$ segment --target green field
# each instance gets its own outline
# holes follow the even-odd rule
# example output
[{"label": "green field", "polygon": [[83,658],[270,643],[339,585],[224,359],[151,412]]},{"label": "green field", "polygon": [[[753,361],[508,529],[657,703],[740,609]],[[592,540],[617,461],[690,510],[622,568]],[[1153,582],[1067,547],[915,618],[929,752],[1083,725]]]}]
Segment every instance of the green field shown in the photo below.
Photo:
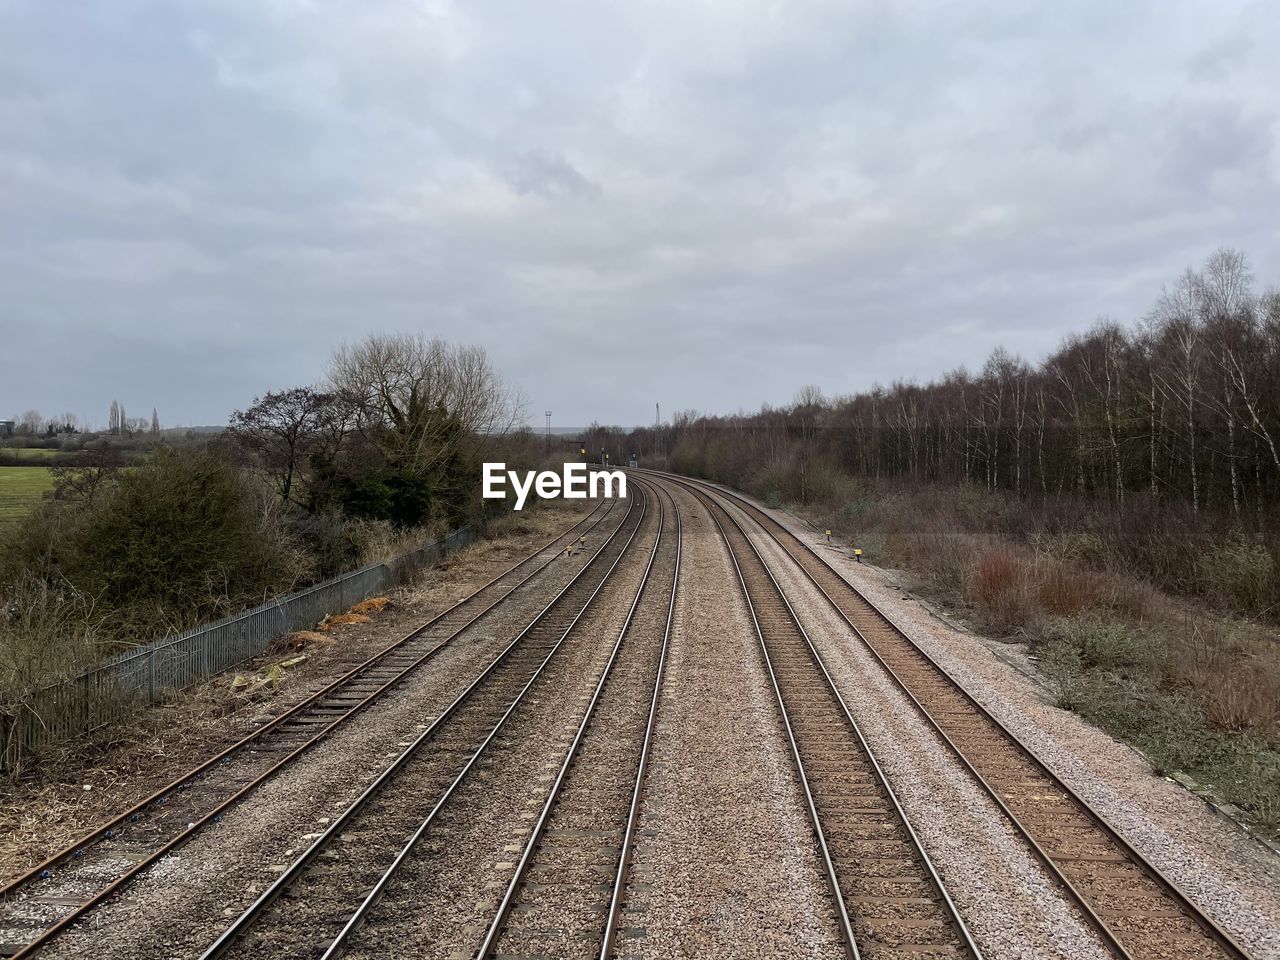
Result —
[{"label": "green field", "polygon": [[52,476],[50,470],[44,467],[0,467],[0,524],[15,522],[27,514],[40,499],[44,493],[52,488]]}]

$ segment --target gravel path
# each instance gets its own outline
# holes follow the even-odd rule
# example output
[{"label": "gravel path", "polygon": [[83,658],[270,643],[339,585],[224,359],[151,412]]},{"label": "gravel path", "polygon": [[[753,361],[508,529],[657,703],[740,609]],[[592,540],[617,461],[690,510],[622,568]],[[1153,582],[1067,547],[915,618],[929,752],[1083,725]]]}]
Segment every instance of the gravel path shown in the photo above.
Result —
[{"label": "gravel path", "polygon": [[631,890],[621,922],[622,956],[640,958],[697,957],[839,957],[841,949],[827,891],[783,732],[743,601],[735,589],[729,556],[706,510],[686,493],[676,491],[685,519],[684,561],[666,678],[661,698],[648,784],[639,824],[641,840],[634,855]]},{"label": "gravel path", "polygon": [[1213,812],[1203,801],[1173,782],[1155,775],[1145,757],[1074,715],[1048,704],[1034,664],[1015,646],[981,638],[945,623],[901,590],[893,573],[853,561],[842,545],[826,548],[825,539],[783,511],[767,511],[818,551],[856,587],[881,608],[972,695],[1036,753],[1051,771],[1097,809],[1131,844],[1175,882],[1201,909],[1231,932],[1257,960],[1280,959],[1280,857]]},{"label": "gravel path", "polygon": [[[172,958],[196,956],[234,916],[239,914],[330,819],[347,806],[373,778],[463,688],[578,569],[592,550],[589,542],[587,551],[552,564],[544,573],[453,642],[408,681],[331,735],[330,747],[303,756],[177,852],[138,878],[120,897],[97,910],[51,946],[48,956],[119,958]],[[621,520],[624,509],[605,522],[610,529]]]}]

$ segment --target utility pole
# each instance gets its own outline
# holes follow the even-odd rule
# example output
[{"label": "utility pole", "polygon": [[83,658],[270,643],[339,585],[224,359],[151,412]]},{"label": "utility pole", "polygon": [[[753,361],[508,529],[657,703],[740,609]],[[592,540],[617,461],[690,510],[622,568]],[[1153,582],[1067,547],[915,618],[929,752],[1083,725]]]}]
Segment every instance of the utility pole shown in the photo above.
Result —
[{"label": "utility pole", "polygon": [[656,402],[655,405],[655,456],[660,455],[661,450],[660,439],[660,403]]},{"label": "utility pole", "polygon": [[551,451],[551,422],[552,410],[545,410],[546,423],[545,444],[545,453],[549,458]]}]

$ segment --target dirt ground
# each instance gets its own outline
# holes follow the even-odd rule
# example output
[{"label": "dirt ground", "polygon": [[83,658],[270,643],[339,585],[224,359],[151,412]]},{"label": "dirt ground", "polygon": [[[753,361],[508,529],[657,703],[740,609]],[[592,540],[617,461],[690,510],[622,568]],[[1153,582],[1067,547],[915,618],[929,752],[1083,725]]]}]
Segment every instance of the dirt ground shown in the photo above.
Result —
[{"label": "dirt ground", "polygon": [[[577,522],[595,502],[559,500],[492,524],[487,537],[456,552],[390,594],[385,608],[369,614],[368,622],[343,624],[324,633],[304,634],[300,644],[282,641],[266,653],[111,726],[34,757],[19,778],[0,781],[0,882],[4,882],[38,863],[111,816],[141,800],[216,753],[252,732],[255,727],[311,694],[448,607]],[[272,666],[302,653],[307,660],[285,671],[280,685],[254,684]]]}]

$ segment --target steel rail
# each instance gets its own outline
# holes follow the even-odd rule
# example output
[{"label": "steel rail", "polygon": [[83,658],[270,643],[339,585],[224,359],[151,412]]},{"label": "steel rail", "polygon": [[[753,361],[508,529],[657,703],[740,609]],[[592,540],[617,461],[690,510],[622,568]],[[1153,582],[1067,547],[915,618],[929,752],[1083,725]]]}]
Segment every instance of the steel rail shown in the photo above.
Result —
[{"label": "steel rail", "polygon": [[602,938],[599,960],[608,960],[629,875],[631,851],[638,822],[657,717],[662,684],[674,618],[682,559],[683,529],[680,509],[670,491],[665,491],[671,500],[676,520],[676,551],[671,598],[669,602],[661,653],[657,669],[654,690],[650,703],[645,732],[623,839],[609,903],[606,925]]},{"label": "steel rail", "polygon": [[[475,679],[397,757],[281,874],[253,903],[232,922],[201,955],[200,960],[213,960],[226,954],[265,912],[284,890],[290,886],[328,845],[395,776],[444,725],[471,695],[512,653],[568,592],[586,573],[623,528],[637,505],[633,497],[621,523],[595,551],[589,560]],[[494,734],[501,727],[568,634],[603,587],[639,531],[646,507],[642,505],[640,519],[600,583],[531,678],[519,692],[515,700],[445,794],[450,793],[491,741]],[[343,938],[341,933],[326,953],[326,957]]]},{"label": "steel rail", "polygon": [[[0,900],[33,880],[42,879],[41,874],[74,857],[77,852],[104,838],[107,832],[125,823],[133,813],[142,812],[148,806],[178,787],[281,724],[299,711],[311,705],[428,629],[441,619],[473,600],[484,591],[561,540],[569,536],[594,515],[605,502],[601,502],[585,517],[472,592],[409,633],[373,655],[267,724],[228,746],[123,812],[104,822],[35,866],[0,886]],[[607,510],[595,522],[603,521]],[[529,576],[544,568],[544,563]]]},{"label": "steel rail", "polygon": [[[81,855],[86,849],[106,840],[116,840],[115,830],[198,779],[215,766],[225,763],[234,755],[252,746],[263,736],[304,714],[307,710],[355,680],[444,619],[458,611],[493,586],[562,540],[579,538],[581,529],[599,510],[603,502],[576,523],[469,594],[242,739],[229,746],[122,813],[100,825],[73,844],[0,888],[0,900],[9,904],[26,886],[46,880],[56,866]],[[487,605],[364,697],[247,783],[189,823],[187,827],[137,861],[84,902],[46,928],[37,937],[9,955],[9,960],[22,960],[48,944],[168,853],[189,841],[192,836],[292,762],[379,699],[538,574],[559,556],[558,550],[487,604]],[[594,529],[611,513],[613,502],[586,529]]]},{"label": "steel rail", "polygon": [[[418,844],[441,809],[521,702],[547,665],[604,587],[638,533],[648,507],[648,492],[642,487],[645,494],[640,519],[630,538],[591,595],[500,719],[473,754],[361,903],[323,955],[321,960],[333,960],[345,950],[346,943],[366,918],[393,878]],[[652,562],[652,555],[643,575],[641,589],[637,593],[637,603]],[[660,519],[654,552],[661,537],[661,523]]]},{"label": "steel rail", "polygon": [[715,484],[667,474],[660,474],[690,489],[706,489],[729,499],[755,521],[762,531],[786,552],[913,705],[918,712],[1001,811],[1036,857],[1079,909],[1110,950],[1124,960],[1134,960],[1134,955],[1092,904],[1090,898],[1071,882],[1049,852],[1035,838],[1032,831],[1009,807],[1004,797],[980,772],[964,752],[835,599],[831,596],[787,542],[795,542],[804,556],[813,559],[870,610],[944,681],[952,688],[1052,785],[1069,797],[1087,819],[1100,829],[1141,872],[1150,878],[1201,930],[1234,960],[1250,960],[1248,953],[1231,935],[1196,906],[1178,886],[1127,841],[1091,804],[1053,773],[1045,762],[1014,734],[910,636],[900,628],[883,609],[854,586],[824,558],[783,525],[741,495]]},{"label": "steel rail", "polygon": [[[595,716],[596,709],[612,676],[612,671],[627,638],[642,598],[650,583],[650,578],[665,532],[666,507],[655,485],[651,488],[659,507],[659,532],[651,551],[638,588],[583,717],[551,787],[548,795],[476,956],[482,960],[490,955],[500,937],[530,863],[541,840],[564,783]],[[681,528],[679,511],[672,498],[672,511],[675,522],[676,556],[668,614],[655,675],[652,703],[639,762],[638,785],[643,774],[652,725],[662,679],[679,574]],[[624,836],[622,853],[616,877],[620,880],[627,861],[625,850],[632,834],[636,805],[633,800]],[[612,913],[603,940],[606,945],[612,929]]]},{"label": "steel rail", "polygon": [[754,603],[735,549],[718,514],[722,514],[740,534],[784,605],[789,617],[804,640],[808,654],[840,708],[911,841],[913,847],[926,869],[930,881],[963,942],[976,960],[982,960],[981,951],[951,898],[874,753],[835,684],[818,652],[781,586],[760,553],[736,519],[707,495],[694,491],[699,500],[705,504],[721,535],[734,566],[743,597],[748,608],[785,728],[827,874],[833,897],[836,903],[847,950],[851,960],[860,960],[861,956],[841,887],[830,852],[788,710]]}]

